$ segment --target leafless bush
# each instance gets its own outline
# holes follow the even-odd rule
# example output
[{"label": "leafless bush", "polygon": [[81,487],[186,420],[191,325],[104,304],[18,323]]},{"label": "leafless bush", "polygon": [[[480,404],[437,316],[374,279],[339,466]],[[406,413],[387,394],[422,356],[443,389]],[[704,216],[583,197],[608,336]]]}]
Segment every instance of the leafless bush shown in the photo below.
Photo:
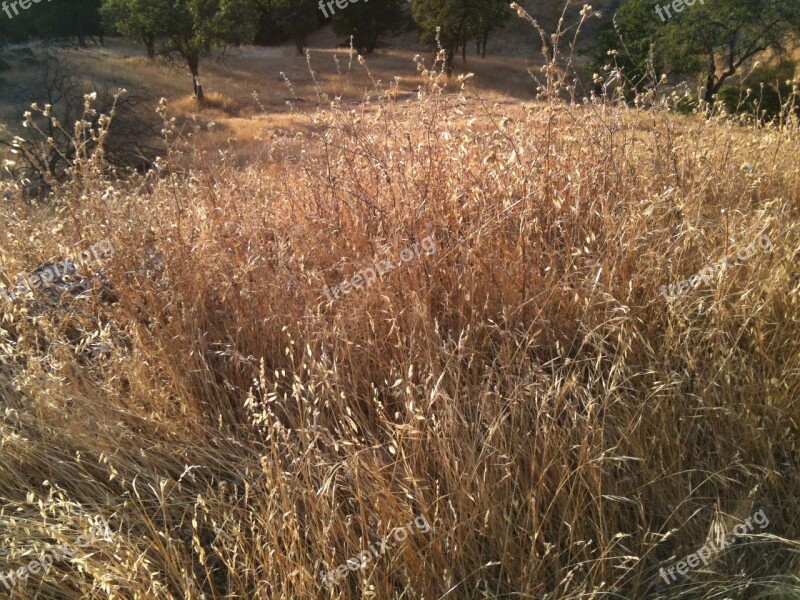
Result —
[{"label": "leafless bush", "polygon": [[73,65],[59,57],[56,53],[47,51],[43,61],[43,95],[45,103],[42,109],[36,102],[24,116],[25,133],[16,136],[0,135],[0,145],[6,146],[14,156],[6,165],[7,170],[17,179],[26,183],[29,192],[46,190],[67,179],[77,157],[84,151],[88,156],[101,147],[102,161],[105,167],[118,174],[134,170],[147,171],[158,154],[163,153],[163,141],[160,136],[161,122],[155,111],[151,109],[152,99],[88,81],[77,75]]}]

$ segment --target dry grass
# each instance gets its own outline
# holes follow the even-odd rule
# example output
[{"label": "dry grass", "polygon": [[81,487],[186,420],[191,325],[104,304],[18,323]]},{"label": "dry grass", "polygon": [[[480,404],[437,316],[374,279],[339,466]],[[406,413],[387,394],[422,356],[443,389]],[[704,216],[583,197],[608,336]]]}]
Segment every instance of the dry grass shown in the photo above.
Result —
[{"label": "dry grass", "polygon": [[190,114],[204,111],[209,118],[224,118],[229,116],[234,117],[242,110],[236,100],[218,92],[211,92],[205,96],[203,103],[199,103],[194,96],[185,96],[173,104],[173,109],[180,114]]},{"label": "dry grass", "polygon": [[[369,69],[364,69],[347,49],[335,48],[338,40],[327,26],[311,37],[307,56],[299,55],[293,45],[280,47],[245,47],[228,50],[225,61],[205,60],[201,65],[201,79],[208,99],[201,107],[191,93],[191,79],[183,65],[147,60],[142,48],[132,42],[110,38],[104,47],[51,49],[67,70],[82,81],[88,92],[93,86],[125,89],[134,95],[149,99],[154,109],[160,96],[170,100],[170,112],[184,131],[195,132],[196,127],[205,133],[193,137],[193,146],[214,153],[225,147],[240,165],[259,153],[259,141],[278,135],[308,131],[308,118],[301,113],[314,105],[334,99],[357,108],[366,96],[373,94],[376,82],[384,89],[393,84],[393,93],[399,97],[411,97],[425,80],[415,69],[413,57],[419,52],[429,64],[432,60],[429,51],[418,48],[412,33],[391,37],[391,46],[379,50],[370,58]],[[458,58],[455,68],[476,72],[477,89],[486,100],[506,105],[534,98],[536,87],[528,71],[541,65],[541,61],[514,56],[487,56],[484,60],[470,53],[466,65]],[[5,76],[7,85],[0,86],[0,123],[7,123],[10,134],[23,134],[21,115],[33,101],[45,98],[42,50],[35,47],[31,50],[10,50],[3,54],[15,68]],[[521,39],[517,32],[511,39]]]},{"label": "dry grass", "polygon": [[[107,519],[115,536],[15,588],[15,598],[795,598],[800,591],[799,360],[798,320],[800,140],[796,129],[760,129],[606,105],[526,104],[504,112],[467,96],[440,94],[432,74],[421,74],[428,82],[417,99],[374,96],[362,104],[310,109],[307,132],[255,141],[250,165],[198,153],[196,170],[178,171],[174,156],[146,180],[111,184],[85,163],[49,207],[3,206],[2,270],[9,275],[108,237],[118,252],[105,270],[118,301],[103,300],[100,293],[44,308],[33,299],[0,305],[0,498],[0,553],[5,570],[20,567],[57,542],[72,542],[95,514]],[[762,508],[770,527],[740,541],[712,563],[666,588],[657,571],[696,551],[718,526],[726,530]],[[329,306],[321,289],[433,232],[440,250]],[[776,247],[667,307],[658,287],[685,278],[766,230]],[[432,526],[326,592],[317,575],[342,563],[422,512]]]},{"label": "dry grass", "polygon": [[[170,100],[175,114],[181,118],[199,114],[206,120],[218,119],[221,112],[249,118],[266,110],[271,114],[289,113],[286,102],[297,98],[307,102],[316,101],[317,90],[350,102],[360,102],[376,80],[387,83],[400,76],[402,92],[413,93],[423,81],[414,68],[413,55],[420,53],[430,62],[430,52],[417,46],[412,33],[391,38],[391,45],[376,52],[370,59],[371,75],[361,68],[346,48],[335,48],[338,40],[327,27],[309,39],[309,58],[298,54],[293,45],[278,47],[245,47],[228,50],[224,61],[208,59],[201,63],[201,80],[211,101],[205,108],[198,107],[191,94],[191,78],[185,66],[177,62],[171,66],[160,60],[148,61],[141,47],[131,42],[110,38],[104,47],[74,48],[54,48],[53,53],[73,66],[73,71],[100,85],[123,87],[133,93],[157,99],[162,96]],[[490,55],[483,59],[469,53],[467,64],[457,59],[455,67],[479,74],[479,88],[484,95],[505,98],[511,97],[533,99],[536,91],[527,70],[542,64],[535,52],[525,50],[525,56]],[[41,50],[33,47],[33,51],[9,50],[1,54],[15,69],[3,74],[4,84],[0,91],[0,120],[17,124],[20,112],[32,101],[43,97]],[[287,88],[282,72],[292,82],[293,92]],[[314,69],[315,79],[309,72],[309,62]],[[255,91],[258,95],[258,103],[252,98]]]}]

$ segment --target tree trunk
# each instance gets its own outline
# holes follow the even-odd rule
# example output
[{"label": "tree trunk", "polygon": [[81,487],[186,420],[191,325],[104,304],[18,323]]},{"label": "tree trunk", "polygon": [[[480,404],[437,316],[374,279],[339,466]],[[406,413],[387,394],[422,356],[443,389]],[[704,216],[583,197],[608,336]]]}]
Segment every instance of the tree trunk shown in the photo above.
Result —
[{"label": "tree trunk", "polygon": [[144,43],[146,47],[147,55],[150,60],[154,60],[156,55],[155,48],[155,36],[151,34],[145,34],[144,39]]},{"label": "tree trunk", "polygon": [[467,41],[466,39],[463,43],[462,50],[462,59],[465,64],[467,60],[466,53]]},{"label": "tree trunk", "polygon": [[82,23],[80,16],[76,14],[76,33],[80,47],[87,47],[86,39],[83,28]]},{"label": "tree trunk", "polygon": [[367,48],[367,53],[372,54],[376,47],[379,36],[379,30],[376,29],[374,33],[371,38]]},{"label": "tree trunk", "polygon": [[187,62],[190,69],[193,80],[193,89],[195,97],[201,105],[204,102],[205,98],[199,75],[199,56],[187,57]]},{"label": "tree trunk", "polygon": [[716,66],[713,52],[709,57],[708,71],[707,72],[705,89],[704,100],[712,107],[714,103],[714,96],[716,73]]},{"label": "tree trunk", "polygon": [[351,36],[353,46],[356,50],[358,54],[362,56],[366,55],[366,51],[362,43],[361,37],[359,34],[358,30],[355,30]]},{"label": "tree trunk", "polygon": [[482,44],[482,52],[481,57],[484,58],[486,57],[486,48],[488,40],[489,32],[490,31],[485,31],[483,35]]}]

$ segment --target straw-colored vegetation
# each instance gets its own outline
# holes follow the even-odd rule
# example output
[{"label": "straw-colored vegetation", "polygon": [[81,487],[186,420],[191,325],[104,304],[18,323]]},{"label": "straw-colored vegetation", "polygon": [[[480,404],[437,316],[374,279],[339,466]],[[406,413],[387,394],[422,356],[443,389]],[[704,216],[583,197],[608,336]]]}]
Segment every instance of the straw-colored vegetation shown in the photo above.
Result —
[{"label": "straw-colored vegetation", "polygon": [[[115,183],[101,174],[92,156],[78,161],[72,178],[44,205],[2,204],[1,271],[14,275],[108,237],[117,253],[101,270],[111,286],[54,303],[39,295],[0,305],[0,570],[22,567],[55,544],[72,543],[96,515],[108,521],[114,535],[16,586],[13,598],[796,598],[800,591],[800,403],[799,277],[800,137],[796,126],[757,129],[727,120],[638,111],[609,103],[526,103],[504,112],[469,95],[442,92],[440,72],[420,72],[425,85],[415,99],[376,91],[363,105],[310,108],[306,133],[265,138],[246,167],[233,165],[223,153],[191,156],[196,167],[172,153],[144,178]],[[440,250],[395,270],[384,280],[329,304],[321,289],[433,233]],[[667,587],[657,569],[670,566],[761,508],[771,525],[739,540],[715,560]],[[658,288],[685,278],[766,232],[775,246],[668,306]],[[432,525],[327,591],[318,579],[421,513]]]}]

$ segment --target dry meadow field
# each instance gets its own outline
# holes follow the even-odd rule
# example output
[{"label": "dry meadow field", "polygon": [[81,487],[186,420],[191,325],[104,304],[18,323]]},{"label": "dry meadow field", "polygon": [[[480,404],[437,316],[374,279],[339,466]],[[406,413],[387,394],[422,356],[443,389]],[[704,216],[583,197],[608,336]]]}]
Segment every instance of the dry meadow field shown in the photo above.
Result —
[{"label": "dry meadow field", "polygon": [[[0,597],[19,599],[137,598],[546,599],[795,599],[800,597],[800,131],[797,122],[764,127],[725,117],[638,109],[612,100],[574,101],[537,97],[528,69],[538,75],[543,62],[522,57],[469,59],[474,77],[451,76],[405,47],[387,47],[363,65],[344,50],[312,50],[311,66],[290,47],[236,49],[227,62],[205,66],[209,105],[201,109],[187,96],[191,80],[180,70],[149,63],[135,47],[111,39],[107,47],[73,52],[72,64],[110,82],[158,96],[166,151],[148,172],[118,179],[103,168],[100,149],[77,153],[70,176],[43,201],[24,199],[19,181],[0,182],[0,269],[7,285],[14,275],[73,257],[106,239],[114,255],[88,261],[56,286],[0,301]],[[5,76],[3,122],[21,127],[7,102],[14,92],[37,102],[34,70]],[[662,292],[728,257],[727,266],[671,299]],[[388,258],[395,267],[369,283],[353,277]],[[434,250],[403,254],[433,236]],[[75,543],[101,521],[108,529]],[[385,540],[408,523],[408,535]]]}]

